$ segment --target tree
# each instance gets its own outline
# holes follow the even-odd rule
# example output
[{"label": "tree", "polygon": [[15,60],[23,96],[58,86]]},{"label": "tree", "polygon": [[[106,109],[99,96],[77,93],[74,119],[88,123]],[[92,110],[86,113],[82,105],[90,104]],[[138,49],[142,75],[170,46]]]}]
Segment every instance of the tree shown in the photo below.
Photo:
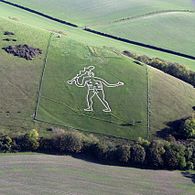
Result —
[{"label": "tree", "polygon": [[166,150],[164,155],[164,159],[165,165],[168,169],[182,169],[186,168],[186,162],[185,153],[186,149],[184,145],[182,144],[177,143],[173,143],[168,146],[166,146],[165,150]]},{"label": "tree", "polygon": [[195,118],[193,117],[188,119],[187,119],[184,124],[183,128],[183,132],[186,137],[189,138],[195,138]]},{"label": "tree", "polygon": [[131,149],[131,162],[135,165],[141,165],[143,164],[145,160],[146,154],[144,147],[140,146],[142,145],[136,144],[132,146]]},{"label": "tree", "polygon": [[56,145],[57,150],[61,153],[76,153],[80,152],[83,146],[83,144],[80,136],[75,133],[71,132],[68,132],[63,135],[63,134],[56,137],[54,145]]},{"label": "tree", "polygon": [[12,139],[8,136],[7,135],[5,136],[0,137],[0,152],[10,152],[12,148]]},{"label": "tree", "polygon": [[153,141],[148,148],[147,153],[147,161],[150,166],[156,168],[161,168],[165,165],[164,164],[163,156],[165,152],[164,146],[164,142],[157,140],[158,141]]},{"label": "tree", "polygon": [[130,146],[126,144],[127,145],[120,145],[116,150],[117,161],[121,162],[122,163],[126,163],[128,162],[130,158],[130,153],[131,155],[130,150]]},{"label": "tree", "polygon": [[39,145],[39,134],[37,129],[33,129],[31,130],[23,136],[18,137],[16,140],[16,144],[19,145],[20,149],[20,150],[25,151],[36,151],[38,149]]}]

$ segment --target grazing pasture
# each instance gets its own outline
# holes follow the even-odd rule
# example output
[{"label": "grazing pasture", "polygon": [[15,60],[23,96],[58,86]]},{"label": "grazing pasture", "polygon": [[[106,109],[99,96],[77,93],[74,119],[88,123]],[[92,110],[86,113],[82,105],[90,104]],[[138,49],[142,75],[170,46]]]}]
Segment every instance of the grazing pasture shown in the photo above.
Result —
[{"label": "grazing pasture", "polygon": [[4,155],[0,157],[0,194],[9,195],[23,195],[27,194],[32,195],[46,194],[50,195],[57,194],[61,195],[62,194],[97,195],[129,195],[140,194],[171,195],[175,194],[180,195],[186,194],[191,195],[195,193],[194,177],[194,173],[184,173],[177,171],[166,171],[144,170],[132,168],[118,167],[101,165],[73,158],[69,156],[56,156],[33,154],[35,155],[26,154],[22,155]]}]

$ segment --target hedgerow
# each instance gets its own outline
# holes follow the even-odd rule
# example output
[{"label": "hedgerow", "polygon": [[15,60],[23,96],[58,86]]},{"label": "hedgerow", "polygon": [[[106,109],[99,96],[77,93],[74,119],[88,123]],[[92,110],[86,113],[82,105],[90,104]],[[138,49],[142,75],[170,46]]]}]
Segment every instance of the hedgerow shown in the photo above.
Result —
[{"label": "hedgerow", "polygon": [[33,129],[24,135],[22,135],[15,137],[4,136],[0,137],[0,152],[10,152],[33,151],[52,154],[58,154],[63,155],[68,154],[73,155],[81,153],[81,154],[86,156],[90,156],[97,161],[102,163],[109,164],[125,166],[132,166],[142,168],[167,169],[172,169],[170,170],[178,169],[182,170],[189,169],[194,169],[195,165],[195,139],[190,139],[183,141],[178,141],[175,139],[169,139],[169,141],[161,140],[156,140],[150,141],[140,138],[136,141],[132,142],[128,141],[124,142],[115,142],[107,140],[102,140],[97,138],[93,135],[86,135],[77,131],[60,131],[60,133],[54,133],[51,137],[47,138],[39,137],[38,130]]},{"label": "hedgerow", "polygon": [[138,55],[134,53],[127,51],[123,51],[123,54],[129,57],[146,64],[158,69],[179,79],[180,79],[194,86],[195,88],[195,72],[188,69],[183,65],[182,64],[169,62],[159,58],[151,58],[145,55]]}]

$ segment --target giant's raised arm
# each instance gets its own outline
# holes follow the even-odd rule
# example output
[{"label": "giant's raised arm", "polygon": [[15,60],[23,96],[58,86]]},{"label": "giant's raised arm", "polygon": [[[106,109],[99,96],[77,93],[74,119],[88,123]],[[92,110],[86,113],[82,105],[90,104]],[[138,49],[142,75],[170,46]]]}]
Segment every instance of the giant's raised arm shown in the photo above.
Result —
[{"label": "giant's raised arm", "polygon": [[99,80],[107,87],[116,87],[124,85],[124,83],[122,82],[118,82],[114,84],[109,83],[105,80],[101,78],[95,77],[95,79]]}]

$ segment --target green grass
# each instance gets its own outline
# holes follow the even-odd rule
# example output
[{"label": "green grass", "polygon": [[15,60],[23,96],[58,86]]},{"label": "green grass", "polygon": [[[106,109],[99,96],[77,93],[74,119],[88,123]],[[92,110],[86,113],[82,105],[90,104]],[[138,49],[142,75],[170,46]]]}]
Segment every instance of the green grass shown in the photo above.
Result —
[{"label": "green grass", "polygon": [[167,127],[167,123],[171,122],[190,116],[192,112],[192,108],[195,104],[195,90],[192,86],[185,83],[171,76],[153,68],[151,68],[149,72],[150,77],[149,81],[150,85],[150,90],[149,90],[151,106],[150,104],[150,113],[151,111],[150,119],[151,135],[155,135],[157,130],[163,129]]},{"label": "green grass", "polygon": [[79,25],[84,26],[84,25],[89,26],[94,24],[98,24],[100,25],[106,22],[111,22],[117,19],[131,16],[135,16],[144,14],[150,12],[162,10],[185,9],[192,9],[192,5],[190,0],[175,0],[174,2],[170,2],[170,0],[143,0],[139,1],[135,0],[123,0],[121,3],[117,0],[82,0],[78,1],[66,0],[33,0],[7,0],[39,11],[53,16],[62,19],[75,23]]},{"label": "green grass", "polygon": [[[177,62],[183,64],[190,69],[195,70],[194,60],[190,60],[172,55],[160,52],[153,50],[140,47],[121,42],[103,37],[89,33],[83,31],[83,30],[72,28],[44,18],[17,8],[7,5],[1,3],[0,10],[0,16],[13,22],[20,23],[33,27],[35,27],[51,31],[61,31],[67,34],[68,37],[76,41],[86,44],[90,46],[100,47],[104,46],[116,48],[121,51],[125,50],[129,50],[139,54],[142,55],[147,55],[151,57],[157,57],[173,62]],[[13,21],[14,17],[18,21]]]},{"label": "green grass", "polygon": [[[20,0],[9,0],[11,1],[53,16],[62,19],[78,24],[80,26],[87,26],[97,30],[103,32],[136,41],[176,51],[194,56],[195,44],[194,32],[195,30],[194,23],[195,17],[195,13],[179,12],[183,10],[188,10],[195,11],[195,8],[190,0],[179,0],[172,2],[169,0],[160,0],[156,1],[154,0],[150,1],[144,0],[140,1],[134,0],[129,1],[127,0],[120,2],[116,0],[112,1],[108,0],[82,0],[78,2],[70,0],[41,0],[43,1],[35,0],[30,0],[26,1]],[[114,21],[130,17],[138,17],[137,19],[129,20],[122,22],[115,23]],[[146,17],[145,14],[162,11],[167,11],[169,11],[159,14],[154,14]],[[168,10],[180,10],[173,13]]]},{"label": "green grass", "polygon": [[[141,66],[136,64],[132,61],[108,48],[93,48],[68,39],[68,37],[63,37],[59,39],[53,36],[49,50],[48,56],[41,93],[41,97],[40,108],[38,112],[38,119],[47,122],[67,126],[86,131],[116,136],[133,139],[140,136],[143,137],[147,137],[147,77],[146,66]],[[124,86],[113,88],[105,88],[106,98],[112,109],[112,113],[106,113],[102,112],[103,107],[99,100],[95,97],[94,104],[94,112],[85,112],[83,108],[87,108],[86,101],[87,88],[79,88],[73,85],[68,85],[67,81],[75,76],[83,68],[91,65],[95,66],[95,76],[102,78],[111,83],[116,83],[119,81],[125,82]],[[134,122],[141,121],[141,123],[131,127],[122,127],[121,124],[133,123]]]},{"label": "green grass", "polygon": [[[37,195],[46,194],[50,195],[57,194],[61,194],[102,195],[114,195],[155,194],[159,195],[176,194],[186,194],[191,195],[195,193],[195,186],[191,178],[184,177],[180,171],[166,171],[144,170],[132,168],[118,167],[96,164],[66,156],[62,156],[40,155],[36,154],[32,155],[22,155],[8,154],[0,157],[0,164],[1,168],[0,173],[0,193],[6,195],[36,194]],[[190,174],[193,176],[194,172]]]},{"label": "green grass", "polygon": [[[42,67],[48,40],[49,34],[48,32],[38,29],[33,29],[27,26],[15,23],[10,23],[0,18],[0,48],[5,47],[9,45],[24,44],[28,44],[36,48],[37,47],[43,49],[43,54],[39,57],[31,61],[23,60],[25,59],[15,57],[6,53],[4,50],[0,49],[0,79],[1,84],[0,103],[1,112],[0,113],[0,126],[2,127],[1,132],[2,134],[4,128],[16,131],[18,128],[20,132],[25,129],[33,127],[32,116],[35,109],[35,105]],[[17,42],[9,42],[2,40],[7,37],[2,34],[6,31],[12,31],[16,35],[12,37],[17,39]]]},{"label": "green grass", "polygon": [[151,45],[154,45],[159,47],[164,48],[194,56],[195,56],[195,40],[194,36],[195,28],[194,24],[195,18],[195,13],[180,13],[174,12],[176,13],[166,13],[153,15],[146,17],[141,17],[137,19],[129,20],[123,22],[113,23],[99,27],[94,28],[98,30],[109,34],[113,34],[117,36],[121,37]]},{"label": "green grass", "polygon": [[[35,109],[38,88],[46,49],[49,35],[51,31],[62,31],[64,34],[61,39],[54,38],[51,47],[55,48],[49,55],[48,65],[46,68],[46,76],[43,84],[43,94],[45,94],[46,98],[41,97],[41,109],[38,116],[47,121],[60,124],[67,126],[79,127],[85,130],[94,132],[105,133],[108,128],[107,135],[112,133],[116,136],[128,137],[141,136],[145,136],[145,131],[138,130],[133,136],[130,131],[118,129],[113,125],[114,134],[112,130],[112,125],[102,122],[96,122],[95,128],[90,128],[94,126],[94,122],[90,123],[85,115],[83,123],[75,117],[67,115],[63,117],[65,112],[64,109],[67,100],[65,92],[71,92],[63,82],[66,78],[68,79],[75,75],[85,64],[89,62],[84,56],[89,54],[89,48],[96,48],[100,56],[99,58],[92,56],[91,62],[98,62],[105,58],[102,53],[107,53],[112,56],[114,51],[118,53],[124,50],[129,50],[141,54],[145,54],[152,57],[159,57],[166,60],[183,64],[194,70],[194,61],[155,51],[123,43],[88,33],[78,29],[71,28],[43,18],[19,9],[7,5],[1,4],[0,8],[1,40],[3,31],[8,30],[16,32],[18,41],[17,43],[28,43],[35,47],[41,47],[44,52],[40,59],[38,58],[32,61],[27,61],[7,54],[1,50],[0,55],[1,60],[0,65],[1,70],[0,75],[0,79],[2,84],[0,88],[2,92],[0,96],[1,114],[1,133],[14,133],[15,131],[22,132],[36,125],[31,119]],[[194,106],[195,98],[194,90],[191,86],[161,72],[151,70],[149,73],[151,78],[149,96],[151,99],[151,117],[150,122],[151,134],[155,136],[155,132],[165,127],[167,122],[176,120],[189,115],[192,111],[192,106]],[[111,72],[110,76],[107,70],[105,73],[108,80],[114,82],[123,79],[122,77],[113,71],[119,71],[118,63],[124,68],[124,81],[133,78],[144,86],[138,86],[136,92],[134,84],[130,86],[129,96],[131,101],[125,102],[129,107],[125,112],[128,118],[124,118],[125,121],[133,118],[131,112],[133,109],[133,114],[136,119],[145,116],[145,96],[137,98],[141,90],[145,85],[143,82],[143,71],[138,74],[138,70],[145,70],[140,66],[134,64],[131,60],[119,55],[119,59],[115,60],[111,58],[106,59],[105,64],[107,68],[113,64],[114,69]],[[114,101],[118,102],[121,88],[110,89],[106,92],[110,101],[115,97]],[[85,101],[80,99],[78,114],[80,114],[85,105]],[[65,69],[73,63],[75,70],[68,73]],[[45,98],[54,99],[58,102],[62,101],[63,105],[52,103]],[[97,74],[103,77],[104,76],[98,68],[101,67],[101,63],[97,63]],[[74,97],[79,91],[83,98],[84,93],[72,88]],[[1,41],[1,47],[9,43]],[[132,97],[131,90],[135,92],[136,96]],[[56,76],[62,79],[58,83]],[[70,50],[70,56],[65,52]],[[101,111],[99,104],[96,108]],[[135,72],[139,76],[131,75]],[[7,110],[11,113],[7,116]],[[46,131],[40,131],[45,135]],[[74,100],[71,101],[67,103],[74,103]],[[122,121],[120,118],[117,123]],[[52,112],[53,116],[48,114]],[[131,77],[127,78],[127,74]],[[59,109],[59,113],[55,112]],[[144,129],[142,125],[140,129]],[[111,102],[111,105],[116,105]],[[136,105],[138,109],[136,112]],[[48,74],[53,73],[51,76]]]}]

